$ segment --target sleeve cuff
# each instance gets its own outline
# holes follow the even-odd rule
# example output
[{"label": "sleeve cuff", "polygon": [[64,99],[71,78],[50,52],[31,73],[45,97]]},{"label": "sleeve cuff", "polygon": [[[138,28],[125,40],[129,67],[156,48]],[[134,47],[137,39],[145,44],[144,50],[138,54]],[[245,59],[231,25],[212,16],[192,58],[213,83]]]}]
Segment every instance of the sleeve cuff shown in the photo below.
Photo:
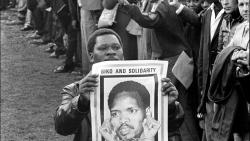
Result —
[{"label": "sleeve cuff", "polygon": [[86,114],[88,112],[83,112],[79,110],[78,106],[78,102],[80,97],[80,95],[77,96],[72,99],[73,110],[74,109],[80,113],[82,114]]},{"label": "sleeve cuff", "polygon": [[45,9],[47,12],[51,12],[53,10],[51,9],[53,8],[49,7]]},{"label": "sleeve cuff", "polygon": [[77,0],[78,6],[81,7],[82,7],[82,4],[80,0]]},{"label": "sleeve cuff", "polygon": [[180,6],[176,11],[176,13],[177,15],[181,13],[184,7],[184,5],[182,3]]}]

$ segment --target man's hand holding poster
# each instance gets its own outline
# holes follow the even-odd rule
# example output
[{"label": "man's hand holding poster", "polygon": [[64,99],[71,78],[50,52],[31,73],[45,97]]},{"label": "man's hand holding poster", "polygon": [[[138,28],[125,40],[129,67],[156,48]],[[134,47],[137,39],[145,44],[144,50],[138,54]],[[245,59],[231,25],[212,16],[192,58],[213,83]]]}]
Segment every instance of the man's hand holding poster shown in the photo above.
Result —
[{"label": "man's hand holding poster", "polygon": [[111,61],[94,64],[92,68],[92,74],[98,74],[98,86],[94,93],[91,96],[91,108],[92,140],[97,141],[132,141],[130,140],[139,141],[168,141],[168,96],[162,96],[162,91],[161,89],[162,83],[161,79],[167,76],[168,61],[157,61],[149,60],[145,61],[139,60],[141,61]]}]

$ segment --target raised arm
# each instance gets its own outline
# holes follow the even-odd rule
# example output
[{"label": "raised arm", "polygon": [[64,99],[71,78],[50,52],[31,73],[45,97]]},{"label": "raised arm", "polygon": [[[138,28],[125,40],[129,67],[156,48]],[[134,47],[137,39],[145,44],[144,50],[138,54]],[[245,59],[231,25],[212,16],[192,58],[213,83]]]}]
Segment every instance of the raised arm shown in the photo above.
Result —
[{"label": "raised arm", "polygon": [[196,26],[200,26],[201,24],[201,15],[199,15],[194,11],[191,9],[187,7],[182,4],[177,0],[173,0],[173,1],[169,3],[171,5],[177,8],[176,13],[177,14],[181,17],[184,21]]},{"label": "raised arm", "polygon": [[146,14],[141,13],[141,12],[138,6],[131,4],[129,4],[127,0],[103,0],[103,4],[104,8],[111,9],[119,2],[120,4],[120,6],[118,7],[126,9],[128,15],[130,15],[132,19],[136,21],[140,26],[147,28],[154,28],[158,26],[159,26],[159,22],[160,22],[158,13],[154,13]]},{"label": "raised arm", "polygon": [[199,26],[200,28],[201,24],[201,17],[192,10],[189,8],[185,6],[184,6],[183,10],[179,13],[179,17],[180,15],[182,19],[187,22],[195,26]]},{"label": "raised arm", "polygon": [[145,13],[144,15],[136,5],[124,5],[124,6],[127,10],[129,15],[130,15],[132,19],[136,21],[139,25],[145,28],[154,28],[159,27],[161,23],[160,18],[160,16],[158,12],[152,13]]}]

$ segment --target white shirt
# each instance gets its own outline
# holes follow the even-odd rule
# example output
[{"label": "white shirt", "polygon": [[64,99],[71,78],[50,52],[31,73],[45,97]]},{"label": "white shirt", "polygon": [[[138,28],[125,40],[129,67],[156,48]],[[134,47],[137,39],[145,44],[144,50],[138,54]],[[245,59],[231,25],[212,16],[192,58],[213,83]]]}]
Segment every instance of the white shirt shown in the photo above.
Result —
[{"label": "white shirt", "polygon": [[[210,8],[212,11],[210,26],[210,40],[212,40],[215,32],[221,19],[224,12],[224,9],[223,9],[218,13],[216,17],[215,18],[214,3],[212,3],[208,9]],[[182,4],[180,6],[176,11],[177,16],[179,14],[180,14],[185,6]]]},{"label": "white shirt", "polygon": [[220,11],[215,18],[214,4],[213,2],[209,8],[213,11],[212,12],[210,24],[210,40],[212,40],[216,30],[221,19],[224,12],[224,9],[220,10]]}]

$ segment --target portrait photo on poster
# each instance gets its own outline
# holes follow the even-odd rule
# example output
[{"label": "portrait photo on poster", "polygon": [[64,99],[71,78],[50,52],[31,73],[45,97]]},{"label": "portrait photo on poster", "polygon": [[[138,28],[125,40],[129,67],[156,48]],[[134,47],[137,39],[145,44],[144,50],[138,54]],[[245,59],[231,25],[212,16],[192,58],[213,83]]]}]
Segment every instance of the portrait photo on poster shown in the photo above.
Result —
[{"label": "portrait photo on poster", "polygon": [[[98,141],[114,141],[151,139],[155,141],[167,141],[167,103],[167,97],[162,98],[161,89],[161,77],[165,75],[166,77],[167,69],[167,61],[162,61],[116,61],[112,62],[103,63],[92,68],[94,74],[99,74],[99,87],[96,88],[95,94],[91,95],[91,109],[92,139]],[[113,64],[117,62],[117,65]]]}]

